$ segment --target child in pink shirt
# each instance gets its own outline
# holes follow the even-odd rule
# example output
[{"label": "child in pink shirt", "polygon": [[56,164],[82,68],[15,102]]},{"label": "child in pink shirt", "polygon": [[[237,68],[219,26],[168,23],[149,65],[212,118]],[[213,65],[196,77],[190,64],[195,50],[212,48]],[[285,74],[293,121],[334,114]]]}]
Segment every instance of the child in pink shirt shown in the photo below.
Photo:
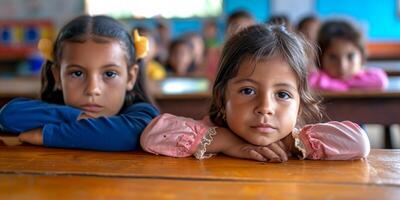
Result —
[{"label": "child in pink shirt", "polygon": [[388,83],[388,79],[386,74],[382,69],[374,68],[365,68],[363,67],[366,57],[364,43],[361,32],[357,31],[351,24],[345,21],[328,21],[322,25],[318,35],[318,44],[320,48],[319,55],[320,64],[318,66],[318,70],[311,73],[309,77],[309,82],[312,88],[317,90],[346,91],[352,89],[384,89]]},{"label": "child in pink shirt", "polygon": [[318,106],[319,101],[313,96],[308,87],[307,76],[308,53],[312,47],[299,36],[286,30],[282,25],[256,25],[245,29],[231,37],[224,46],[217,76],[213,88],[213,94],[209,115],[200,121],[168,114],[164,114],[154,119],[146,128],[141,137],[141,144],[143,149],[151,153],[177,157],[194,156],[199,159],[210,157],[216,153],[223,153],[230,156],[261,161],[276,162],[287,161],[289,155],[293,155],[301,158],[325,160],[346,160],[359,159],[367,156],[370,150],[369,141],[365,133],[358,125],[348,121],[321,123],[306,125],[321,118],[321,113]]}]

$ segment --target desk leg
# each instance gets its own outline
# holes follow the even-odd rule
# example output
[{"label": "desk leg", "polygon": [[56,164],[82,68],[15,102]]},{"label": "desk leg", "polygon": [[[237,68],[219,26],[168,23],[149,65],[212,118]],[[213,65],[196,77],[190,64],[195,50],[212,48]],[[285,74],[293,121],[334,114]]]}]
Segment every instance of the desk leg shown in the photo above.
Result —
[{"label": "desk leg", "polygon": [[391,130],[391,126],[389,125],[384,125],[384,136],[385,148],[387,149],[391,149],[393,148],[392,143]]}]

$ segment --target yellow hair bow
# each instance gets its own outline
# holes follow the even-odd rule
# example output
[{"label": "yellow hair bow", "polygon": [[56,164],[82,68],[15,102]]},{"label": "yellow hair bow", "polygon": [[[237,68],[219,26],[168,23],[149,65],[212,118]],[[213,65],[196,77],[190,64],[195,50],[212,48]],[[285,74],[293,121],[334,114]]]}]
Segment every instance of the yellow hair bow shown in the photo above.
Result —
[{"label": "yellow hair bow", "polygon": [[149,43],[148,38],[144,37],[145,36],[140,36],[137,29],[135,29],[134,32],[134,43],[136,51],[137,57],[139,59],[146,57],[149,50]]},{"label": "yellow hair bow", "polygon": [[40,39],[38,43],[38,48],[41,53],[45,59],[50,60],[48,61],[53,61],[52,50],[52,41],[49,39]]}]

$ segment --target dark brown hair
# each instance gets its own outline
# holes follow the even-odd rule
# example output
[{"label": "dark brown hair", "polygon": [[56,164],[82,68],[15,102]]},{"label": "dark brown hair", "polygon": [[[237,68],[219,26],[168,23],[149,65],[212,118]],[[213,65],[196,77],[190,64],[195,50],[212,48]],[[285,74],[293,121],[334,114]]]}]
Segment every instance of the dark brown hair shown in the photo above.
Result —
[{"label": "dark brown hair", "polygon": [[98,42],[104,41],[104,38],[114,39],[118,41],[123,49],[125,49],[128,67],[127,65],[128,72],[134,64],[139,64],[139,69],[136,82],[134,87],[131,91],[127,91],[125,96],[124,107],[137,102],[146,102],[150,103],[152,102],[145,90],[145,77],[143,74],[143,61],[136,59],[134,44],[130,35],[129,32],[124,29],[123,25],[113,18],[105,16],[92,16],[84,15],[74,19],[65,25],[60,31],[53,45],[53,53],[52,51],[53,61],[47,60],[42,67],[41,77],[42,81],[41,93],[40,96],[42,100],[51,103],[64,104],[63,95],[62,91],[56,88],[55,78],[53,77],[52,70],[53,67],[59,67],[64,43],[66,42],[83,43],[89,40],[92,40]]},{"label": "dark brown hair", "polygon": [[[320,49],[318,57],[321,62],[322,58],[326,51],[329,47],[334,39],[340,39],[348,41],[355,45],[360,51],[364,61],[366,57],[365,48],[365,44],[364,39],[362,33],[353,26],[353,25],[346,21],[342,20],[334,20],[332,21],[327,21],[322,25],[318,34],[318,45]],[[321,63],[318,63],[318,68],[322,69]]]},{"label": "dark brown hair", "polygon": [[211,106],[209,112],[211,120],[217,125],[227,127],[227,123],[224,119],[225,105],[226,101],[225,97],[228,81],[236,76],[240,67],[242,62],[248,59],[255,63],[263,59],[269,58],[275,55],[280,55],[290,66],[296,75],[299,83],[300,105],[300,111],[297,126],[301,126],[307,123],[315,122],[320,120],[322,116],[319,105],[319,101],[310,90],[307,82],[308,74],[307,66],[309,55],[314,52],[312,46],[304,39],[300,36],[292,32],[287,31],[284,25],[254,25],[243,30],[228,40],[223,48],[222,55],[219,62],[219,70],[213,86],[213,92]]}]

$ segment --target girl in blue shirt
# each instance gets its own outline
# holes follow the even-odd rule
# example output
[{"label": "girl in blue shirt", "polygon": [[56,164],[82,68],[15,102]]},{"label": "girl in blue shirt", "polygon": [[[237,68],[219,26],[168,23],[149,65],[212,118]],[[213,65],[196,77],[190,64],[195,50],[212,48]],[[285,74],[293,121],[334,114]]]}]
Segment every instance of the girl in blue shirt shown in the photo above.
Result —
[{"label": "girl in blue shirt", "polygon": [[140,135],[146,126],[159,112],[152,104],[144,88],[141,66],[141,59],[146,55],[147,39],[136,34],[133,42],[131,36],[118,21],[106,16],[81,16],[72,20],[61,29],[54,43],[46,44],[43,40],[39,45],[46,59],[42,69],[42,77],[41,100],[35,100],[19,98],[12,100],[0,110],[0,127],[1,131],[18,134],[20,141],[50,147],[89,149],[105,151],[124,151],[138,149]]}]

